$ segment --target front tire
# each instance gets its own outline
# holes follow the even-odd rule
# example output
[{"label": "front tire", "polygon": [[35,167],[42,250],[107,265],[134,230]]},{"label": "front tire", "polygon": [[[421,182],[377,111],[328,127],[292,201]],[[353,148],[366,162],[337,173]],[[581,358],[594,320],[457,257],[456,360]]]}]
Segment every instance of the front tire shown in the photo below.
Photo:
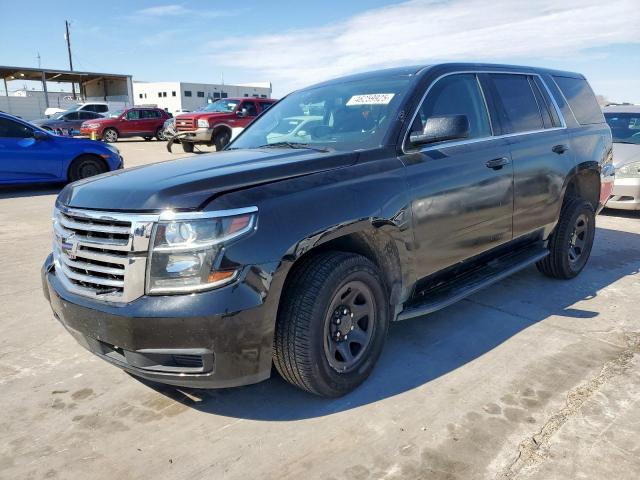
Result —
[{"label": "front tire", "polygon": [[163,128],[158,128],[156,131],[155,136],[158,141],[162,141],[166,140],[166,137],[165,137]]},{"label": "front tire", "polygon": [[390,317],[386,289],[382,275],[376,265],[361,255],[342,252],[325,252],[307,259],[292,272],[278,315],[274,346],[274,363],[281,376],[290,383],[313,394],[328,397],[338,397],[346,394],[358,387],[371,373],[380,355],[386,336]]},{"label": "front tire", "polygon": [[231,135],[229,131],[223,130],[215,135],[214,139],[214,143],[216,150],[216,151],[220,151],[224,149],[229,142],[231,138]]},{"label": "front tire", "polygon": [[182,141],[181,144],[182,144],[182,148],[185,153],[193,153],[194,149],[194,144],[191,142]]},{"label": "front tire", "polygon": [[102,135],[103,140],[108,143],[114,143],[118,141],[118,133],[115,129],[111,128],[106,128],[108,129],[105,129]]},{"label": "front tire", "polygon": [[572,198],[563,206],[558,224],[549,240],[549,248],[550,252],[548,256],[536,263],[538,270],[549,277],[560,279],[571,279],[578,275],[584,267],[590,255],[595,234],[595,215],[592,205],[588,202],[580,198]]},{"label": "front tire", "polygon": [[107,170],[103,162],[99,159],[90,155],[82,155],[73,161],[69,168],[68,178],[72,182],[86,178],[106,172]]}]

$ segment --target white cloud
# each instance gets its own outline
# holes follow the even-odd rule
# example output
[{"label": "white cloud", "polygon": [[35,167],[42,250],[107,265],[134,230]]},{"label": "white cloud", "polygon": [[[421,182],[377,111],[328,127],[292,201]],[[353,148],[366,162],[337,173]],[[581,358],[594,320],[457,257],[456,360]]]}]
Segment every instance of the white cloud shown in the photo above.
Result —
[{"label": "white cloud", "polygon": [[152,17],[167,17],[184,16],[188,15],[199,18],[211,18],[235,16],[244,11],[237,9],[233,10],[225,9],[216,9],[208,10],[204,8],[200,9],[193,9],[185,7],[181,4],[170,4],[146,8],[136,11],[133,16]]},{"label": "white cloud", "polygon": [[574,55],[589,48],[602,47],[620,43],[640,43],[640,11],[637,0],[533,0],[522,2],[511,0],[412,0],[402,3],[365,12],[340,22],[306,30],[291,30],[278,34],[249,37],[228,38],[211,42],[210,50],[221,52],[209,56],[217,67],[240,68],[257,77],[271,79],[280,94],[328,78],[363,70],[398,65],[421,64],[439,60],[500,61],[511,58],[556,58]]},{"label": "white cloud", "polygon": [[188,14],[190,11],[183,6],[178,4],[174,4],[170,5],[165,5],[146,8],[138,11],[137,14],[141,15],[150,16],[175,16]]}]

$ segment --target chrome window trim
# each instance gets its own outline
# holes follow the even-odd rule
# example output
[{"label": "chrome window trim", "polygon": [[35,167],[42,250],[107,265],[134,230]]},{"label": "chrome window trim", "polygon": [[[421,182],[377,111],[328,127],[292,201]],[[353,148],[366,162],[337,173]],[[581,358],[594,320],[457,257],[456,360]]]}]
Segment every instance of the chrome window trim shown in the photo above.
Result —
[{"label": "chrome window trim", "polygon": [[[436,150],[453,146],[457,146],[518,136],[534,134],[552,131],[563,130],[567,128],[564,116],[542,76],[535,72],[511,71],[477,70],[460,70],[443,74],[436,78],[429,86],[423,95],[414,112],[409,123],[403,138],[401,150],[403,154],[408,155],[421,152]],[[484,91],[478,77],[479,74],[504,74],[533,76],[537,77],[544,86],[549,96],[561,122],[562,127],[557,127],[505,134],[501,135],[494,135],[465,140],[453,141],[447,141],[434,145],[425,146],[425,147],[407,151],[406,147],[410,133],[411,126],[414,122],[425,99],[435,84],[443,78],[459,74],[474,74],[479,84],[482,95],[484,99]],[[485,105],[491,122],[491,117],[490,112],[485,99]],[[491,128],[493,134],[493,126],[490,122]]]},{"label": "chrome window trim", "polygon": [[[559,92],[572,115],[577,125],[581,125],[576,116],[567,98],[562,90],[559,86],[556,80],[553,75],[550,75],[551,79]],[[566,78],[574,78],[572,77],[563,77]]]}]

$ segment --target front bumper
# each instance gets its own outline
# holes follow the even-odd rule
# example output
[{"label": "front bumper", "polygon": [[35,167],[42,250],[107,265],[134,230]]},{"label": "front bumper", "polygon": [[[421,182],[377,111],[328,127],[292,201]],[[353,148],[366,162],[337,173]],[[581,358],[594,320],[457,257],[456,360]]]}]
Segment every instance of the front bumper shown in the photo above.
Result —
[{"label": "front bumper", "polygon": [[101,138],[102,133],[99,129],[95,129],[81,128],[79,132],[79,136],[86,137],[91,137],[92,133],[96,135],[96,138]]},{"label": "front bumper", "polygon": [[205,143],[209,144],[212,143],[213,129],[201,127],[194,130],[185,131],[183,130],[177,130],[176,136],[178,136],[182,142],[183,141],[197,143]]},{"label": "front bumper", "polygon": [[606,205],[609,208],[628,210],[640,210],[640,178],[616,178],[611,195]]},{"label": "front bumper", "polygon": [[55,274],[51,254],[42,267],[43,293],[50,303],[54,315],[82,346],[103,359],[137,376],[153,381],[178,386],[201,388],[217,388],[239,386],[258,382],[270,377],[272,358],[272,346],[275,317],[263,301],[264,295],[256,290],[251,281],[231,285],[212,291],[188,295],[162,296],[144,296],[128,304],[118,305],[95,301],[66,291]]}]

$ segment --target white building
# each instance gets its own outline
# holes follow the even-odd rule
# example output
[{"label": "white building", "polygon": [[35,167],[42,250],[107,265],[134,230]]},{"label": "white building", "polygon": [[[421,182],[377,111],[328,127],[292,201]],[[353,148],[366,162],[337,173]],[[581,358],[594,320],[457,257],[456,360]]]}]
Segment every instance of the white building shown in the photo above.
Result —
[{"label": "white building", "polygon": [[184,111],[193,111],[220,98],[248,97],[265,98],[271,98],[272,86],[270,82],[251,84],[234,85],[222,84],[210,84],[179,82],[149,82],[133,81],[134,101],[136,105],[155,105],[174,114]]}]

